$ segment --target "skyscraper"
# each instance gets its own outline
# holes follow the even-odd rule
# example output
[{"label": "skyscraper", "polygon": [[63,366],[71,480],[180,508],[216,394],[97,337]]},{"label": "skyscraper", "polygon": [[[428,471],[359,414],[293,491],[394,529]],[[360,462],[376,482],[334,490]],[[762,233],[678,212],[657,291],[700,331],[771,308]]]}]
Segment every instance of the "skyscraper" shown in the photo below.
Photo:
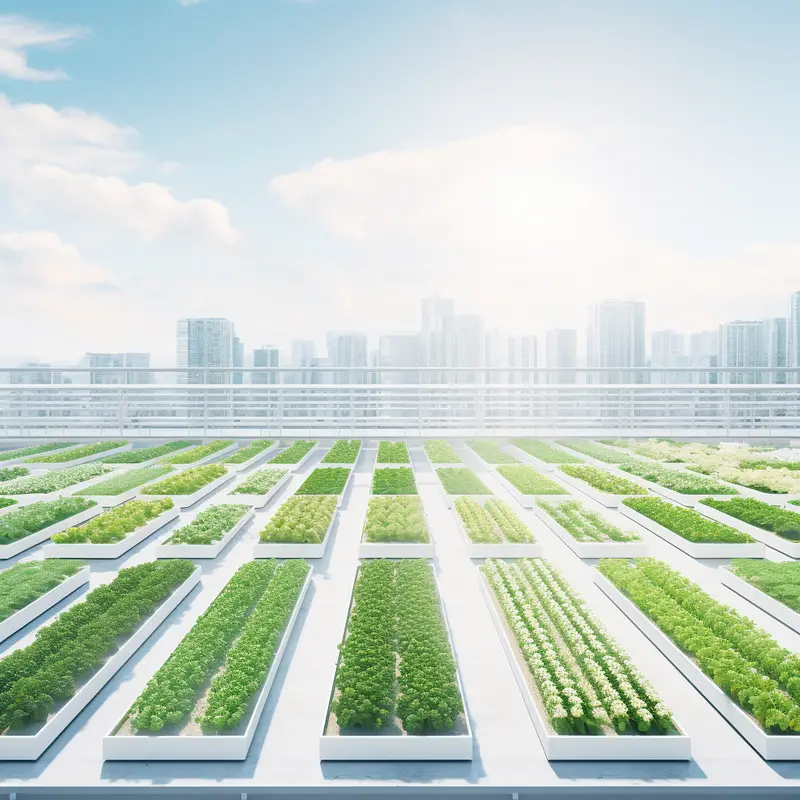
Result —
[{"label": "skyscraper", "polygon": [[[546,332],[545,353],[546,368],[568,368],[573,369],[577,367],[577,330],[571,329],[553,329]],[[547,380],[552,383],[576,383],[576,373],[552,373]]]},{"label": "skyscraper", "polygon": [[[244,368],[244,343],[234,333],[233,342],[233,359],[232,366],[236,368]],[[235,384],[242,384],[244,381],[244,374],[241,372],[235,372],[231,374],[231,382]]]},{"label": "skyscraper", "polygon": [[650,380],[654,383],[684,383],[686,376],[676,372],[677,367],[686,366],[688,362],[685,352],[685,336],[674,331],[668,329],[653,332],[651,338],[651,352],[650,367],[665,367],[664,372],[651,373]]},{"label": "skyscraper", "polygon": [[[279,351],[277,347],[272,345],[265,345],[253,351],[253,367],[258,368],[278,368],[280,365]],[[252,383],[269,384],[275,384],[279,382],[278,377],[278,373],[260,373],[254,372],[252,376]]]},{"label": "skyscraper", "polygon": [[[719,330],[707,330],[690,335],[690,343],[689,362],[691,367],[695,368],[708,369],[719,365]],[[705,383],[716,383],[720,381],[718,373],[710,371],[692,377],[692,382]]]},{"label": "skyscraper", "polygon": [[[436,292],[434,296],[422,299],[422,365],[426,367],[449,367],[454,365],[455,355],[454,328],[454,301],[450,298],[443,298]],[[432,383],[447,382],[450,378],[447,373],[430,372],[426,374],[425,381]]]},{"label": "skyscraper", "polygon": [[[291,343],[291,366],[299,370],[313,366],[313,362],[315,358],[315,344],[313,340],[293,340]],[[314,373],[300,371],[290,373],[288,383],[309,384],[313,382],[312,377]]]},{"label": "skyscraper", "polygon": [[747,321],[737,320],[720,326],[719,339],[719,367],[742,370],[732,372],[722,373],[722,380],[729,383],[759,383],[764,378],[758,373],[751,370],[767,367],[767,362],[763,321]]},{"label": "skyscraper", "polygon": [[782,371],[787,367],[788,347],[787,335],[788,331],[788,320],[784,317],[775,317],[762,320],[764,339],[764,348],[765,366],[769,368],[776,368],[776,372],[767,374],[766,378],[768,383],[786,383],[786,373]]},{"label": "skyscraper", "polygon": [[[788,357],[787,362],[789,367],[800,368],[800,290],[792,294],[790,300],[788,332]],[[800,375],[793,375],[791,379],[793,383],[800,383]]]},{"label": "skyscraper", "polygon": [[233,323],[229,320],[222,318],[188,318],[177,321],[177,366],[179,370],[179,381],[185,381],[189,383],[200,383],[204,382],[221,384],[230,382],[230,373],[221,372],[204,374],[201,370],[205,368],[222,368],[234,366],[234,343],[235,335]]},{"label": "skyscraper", "polygon": [[[523,367],[536,368],[538,363],[537,351],[538,345],[536,336],[532,335],[510,336],[507,341],[507,366],[517,368]],[[536,383],[535,373],[508,371],[508,383]]]},{"label": "skyscraper", "polygon": [[399,384],[420,383],[419,368],[422,364],[422,339],[420,333],[395,333],[380,335],[379,340],[378,356],[378,367],[408,368],[408,371],[384,373],[381,374],[381,383],[388,384]]},{"label": "skyscraper", "polygon": [[[84,365],[89,368],[89,383],[94,384],[146,384],[154,382],[152,373],[132,372],[126,372],[125,368],[133,368],[148,369],[150,365],[150,353],[86,353],[84,357]],[[103,369],[118,369],[120,372],[105,372],[95,371]]]},{"label": "skyscraper", "polygon": [[328,331],[326,337],[328,360],[332,368],[337,368],[342,371],[333,371],[333,383],[364,383],[366,379],[366,367],[368,366],[367,337],[365,333],[357,331]]},{"label": "skyscraper", "polygon": [[643,375],[624,370],[645,367],[645,303],[634,301],[612,301],[600,302],[591,308],[587,340],[588,367],[609,369],[613,371],[592,376],[592,380],[603,383],[620,383],[643,382]]},{"label": "skyscraper", "polygon": [[454,350],[453,365],[460,368],[475,368],[476,372],[457,372],[457,381],[463,383],[474,383],[479,382],[480,374],[478,370],[484,366],[485,346],[485,341],[483,319],[480,315],[470,314],[457,314],[452,316]]}]

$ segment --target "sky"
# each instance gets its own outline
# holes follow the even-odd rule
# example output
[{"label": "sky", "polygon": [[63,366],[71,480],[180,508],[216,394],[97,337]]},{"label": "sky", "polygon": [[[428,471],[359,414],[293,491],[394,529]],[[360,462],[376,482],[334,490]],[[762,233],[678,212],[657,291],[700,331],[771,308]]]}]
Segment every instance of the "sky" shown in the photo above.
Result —
[{"label": "sky", "polygon": [[585,324],[588,305],[606,298],[645,300],[648,327],[690,333],[734,319],[785,315],[790,293],[800,289],[800,109],[794,88],[800,69],[800,3],[774,0],[582,0],[0,0],[0,363],[36,358],[74,364],[85,351],[150,351],[156,364],[174,363],[176,319],[188,316],[228,316],[249,349],[269,343],[286,347],[292,338],[324,339],[325,329],[403,330],[419,327],[420,298],[437,290],[454,297],[459,311],[484,314],[488,325],[514,335]]}]

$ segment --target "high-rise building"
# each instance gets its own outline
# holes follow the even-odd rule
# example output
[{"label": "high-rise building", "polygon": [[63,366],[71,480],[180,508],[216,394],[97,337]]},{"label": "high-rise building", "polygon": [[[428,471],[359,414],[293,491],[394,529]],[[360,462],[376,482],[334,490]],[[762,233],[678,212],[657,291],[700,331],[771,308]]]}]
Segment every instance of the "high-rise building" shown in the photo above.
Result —
[{"label": "high-rise building", "polygon": [[611,301],[600,302],[591,308],[587,340],[587,359],[589,368],[602,368],[612,371],[592,376],[592,380],[603,383],[618,383],[643,382],[643,375],[625,370],[645,367],[645,303],[634,301]]},{"label": "high-rise building", "polygon": [[185,381],[189,383],[201,383],[205,382],[221,384],[230,382],[230,372],[204,373],[203,368],[228,368],[234,366],[234,340],[236,339],[233,322],[223,318],[187,318],[177,321],[177,365],[179,372],[179,381]]},{"label": "high-rise building", "polygon": [[685,383],[688,376],[684,373],[675,372],[680,367],[688,366],[688,359],[685,353],[685,336],[674,331],[667,329],[653,332],[651,336],[651,350],[650,367],[662,367],[666,369],[662,372],[655,372],[650,374],[650,381],[654,383]]},{"label": "high-rise building", "polygon": [[365,333],[357,331],[328,331],[326,337],[328,361],[334,369],[333,378],[333,383],[364,383],[366,379],[366,374],[365,370],[368,365],[367,338]]},{"label": "high-rise building", "polygon": [[692,381],[700,383],[719,383],[719,374],[710,370],[719,365],[719,330],[707,330],[690,335],[689,365],[694,368],[708,370],[698,375],[692,375]]},{"label": "high-rise building", "polygon": [[[789,367],[800,368],[800,290],[792,294],[790,300],[788,332],[788,354],[787,363]],[[800,383],[800,375],[794,374],[790,380],[794,383]]]},{"label": "high-rise building", "polygon": [[[537,350],[538,348],[537,337],[533,335],[510,336],[507,341],[507,352],[506,363],[508,367],[517,368],[536,368],[538,364]],[[536,383],[535,373],[508,371],[508,383]]]},{"label": "high-rise building", "polygon": [[[313,366],[313,362],[315,358],[315,344],[313,340],[293,340],[291,343],[291,366],[299,370]],[[312,378],[313,373],[300,371],[290,373],[287,379],[287,383],[304,384],[309,384],[314,382]]]},{"label": "high-rise building", "polygon": [[[477,370],[484,366],[485,348],[485,340],[483,319],[480,315],[470,314],[457,314],[452,317],[454,350],[453,365],[460,368],[473,368]],[[457,372],[457,382],[464,383],[478,383],[482,374],[478,371],[473,372]]]},{"label": "high-rise building", "polygon": [[[547,368],[558,368],[573,369],[577,368],[577,341],[578,337],[577,330],[571,329],[553,329],[546,332],[545,349],[545,362]],[[553,373],[547,377],[549,383],[576,383],[576,373],[563,372],[561,373]]]},{"label": "high-rise building", "polygon": [[377,354],[377,366],[382,368],[387,367],[396,368],[408,368],[407,371],[381,373],[381,383],[388,384],[408,384],[420,382],[420,376],[419,369],[422,365],[422,338],[419,332],[385,334],[380,336]]},{"label": "high-rise building", "polygon": [[[432,297],[424,298],[422,302],[422,363],[423,367],[438,368],[454,366],[455,356],[454,325],[454,302],[452,298],[443,298],[436,292]],[[440,383],[450,381],[450,375],[446,372],[428,372],[425,377],[425,381],[431,383]]]},{"label": "high-rise building", "polygon": [[[244,343],[234,333],[233,342],[233,361],[232,366],[236,368],[244,368]],[[244,372],[233,372],[231,375],[231,382],[235,384],[242,384],[244,381]]]},{"label": "high-rise building", "polygon": [[[484,365],[487,369],[485,376],[485,383],[490,384],[503,382],[505,378],[504,374],[496,370],[504,366],[504,356],[502,342],[498,329],[494,328],[487,331],[484,338],[485,342],[484,355]],[[492,367],[494,371],[487,371]]]},{"label": "high-rise building", "polygon": [[[148,384],[154,382],[154,377],[152,373],[142,372],[125,372],[127,368],[150,369],[150,353],[141,353],[129,352],[127,353],[86,353],[84,357],[84,364],[89,370],[89,383],[94,384]],[[106,369],[120,370],[114,372],[96,371]]]},{"label": "high-rise building", "polygon": [[[20,363],[19,367],[24,368],[26,371],[11,371],[9,379],[9,383],[14,384],[62,384],[62,373],[56,370],[52,370],[49,363],[34,361]],[[29,369],[36,369],[34,372],[27,371]]]},{"label": "high-rise building", "polygon": [[787,337],[788,333],[788,320],[784,317],[775,317],[762,320],[764,340],[765,367],[770,368],[776,368],[777,371],[766,376],[766,381],[770,383],[786,383],[786,374],[783,370],[787,367],[788,347]]},{"label": "high-rise building", "polygon": [[[271,345],[265,345],[253,351],[253,368],[278,368],[280,365],[279,349],[275,346]],[[279,382],[278,375],[280,374],[275,372],[269,373],[262,373],[254,372],[252,375],[252,383],[269,384],[275,384]]]},{"label": "high-rise building", "polygon": [[722,380],[729,383],[762,383],[763,377],[760,373],[748,370],[766,368],[767,362],[763,321],[747,321],[737,320],[720,326],[719,335],[719,367],[725,369],[733,369],[742,371],[723,372],[721,376]]}]

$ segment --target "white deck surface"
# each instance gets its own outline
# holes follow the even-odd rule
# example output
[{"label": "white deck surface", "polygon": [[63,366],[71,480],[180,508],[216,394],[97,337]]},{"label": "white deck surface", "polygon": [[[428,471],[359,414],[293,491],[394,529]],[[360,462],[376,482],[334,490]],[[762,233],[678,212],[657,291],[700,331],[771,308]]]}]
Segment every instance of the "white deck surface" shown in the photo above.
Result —
[{"label": "white deck surface", "polygon": [[[249,560],[260,529],[283,501],[295,491],[329,448],[321,447],[213,562],[201,561],[202,583],[36,763],[0,762],[0,792],[70,792],[163,791],[235,793],[270,789],[279,793],[377,793],[400,786],[403,794],[481,789],[496,797],[494,787],[529,796],[537,787],[569,793],[599,786],[608,791],[649,787],[697,789],[755,788],[753,796],[764,797],[770,792],[800,796],[800,763],[767,764],[591,582],[588,564],[580,561],[531,511],[523,509],[492,477],[490,470],[466,445],[456,446],[463,459],[498,496],[508,501],[544,546],[545,556],[559,566],[650,678],[692,741],[694,761],[686,763],[628,762],[551,763],[546,760],[477,584],[476,562],[471,561],[421,448],[412,448],[412,460],[435,546],[435,560],[476,742],[472,763],[319,763],[318,741],[328,704],[366,510],[376,447],[363,450],[325,558],[314,562],[314,580],[246,760],[238,763],[103,763],[100,743],[209,603],[241,564]],[[748,614],[790,648],[800,651],[800,636],[721,585],[715,571],[718,561],[697,562],[651,533],[638,529],[654,556],[668,561],[715,595]],[[118,568],[154,559],[156,546],[177,526],[214,499],[214,493],[118,561],[92,565],[92,586],[112,579]],[[0,655],[21,642],[30,641],[35,627],[74,600],[75,594],[1,645]],[[635,524],[616,513],[593,505],[622,527],[635,528]],[[24,558],[41,557],[39,548],[24,553]],[[770,549],[769,558],[787,560]]]}]

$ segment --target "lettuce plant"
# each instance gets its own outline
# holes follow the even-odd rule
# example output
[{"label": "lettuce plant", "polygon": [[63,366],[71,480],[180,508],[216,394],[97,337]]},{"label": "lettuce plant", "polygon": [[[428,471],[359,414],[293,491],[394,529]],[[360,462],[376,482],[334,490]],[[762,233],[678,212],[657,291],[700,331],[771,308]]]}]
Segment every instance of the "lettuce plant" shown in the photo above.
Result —
[{"label": "lettuce plant", "polygon": [[297,495],[339,495],[344,491],[351,469],[340,467],[332,468],[317,468],[309,475],[297,491]]},{"label": "lettuce plant", "polygon": [[165,475],[171,472],[171,467],[165,466],[153,466],[136,469],[126,470],[118,470],[111,478],[92,485],[75,493],[76,496],[116,496],[122,494]]},{"label": "lettuce plant", "polygon": [[727,500],[717,500],[713,498],[704,498],[700,503],[720,511],[744,522],[772,533],[788,541],[800,542],[800,513],[781,508],[752,498],[737,498]]},{"label": "lettuce plant", "polygon": [[275,444],[275,440],[259,440],[253,442],[242,448],[240,448],[222,459],[222,463],[229,464],[239,464],[244,463]]},{"label": "lettuce plant", "polygon": [[0,451],[0,463],[8,461],[49,452],[65,448],[74,447],[79,443],[71,442],[51,442],[19,448],[11,450]]},{"label": "lettuce plant", "polygon": [[25,463],[29,463],[33,464],[40,463],[46,464],[51,463],[65,463],[92,456],[127,445],[128,441],[107,441],[84,445],[85,446],[64,452],[58,452],[51,454],[38,455],[27,459]]},{"label": "lettuce plant", "polygon": [[733,559],[727,568],[735,575],[796,612],[800,612],[800,562],[796,561],[775,562],[764,559]]},{"label": "lettuce plant", "polygon": [[144,487],[140,493],[147,495],[177,495],[184,496],[193,494],[209,484],[227,474],[227,470],[223,466],[216,464],[210,464],[193,468],[171,475],[163,480]]},{"label": "lettuce plant", "polygon": [[430,460],[433,464],[462,463],[462,460],[455,451],[450,444],[443,440],[427,440],[423,446]]},{"label": "lettuce plant", "polygon": [[612,524],[601,515],[591,510],[578,501],[570,500],[557,503],[550,503],[540,500],[536,503],[578,542],[624,542],[639,541],[640,537],[633,532],[625,531]]},{"label": "lettuce plant", "polygon": [[438,468],[436,471],[446,493],[455,495],[458,494],[477,495],[481,494],[492,495],[491,491],[469,468]]},{"label": "lettuce plant", "polygon": [[612,474],[604,469],[588,465],[562,465],[558,468],[569,476],[583,481],[600,492],[617,495],[647,495],[647,490],[631,481]]},{"label": "lettuce plant", "polygon": [[372,480],[371,491],[373,495],[417,495],[417,489],[413,470],[409,467],[394,467],[374,470]]},{"label": "lettuce plant", "polygon": [[336,498],[332,495],[312,495],[307,497],[295,496],[288,499],[260,533],[260,541],[264,543],[293,543],[318,544],[322,542],[329,528],[336,509]]},{"label": "lettuce plant", "polygon": [[266,494],[283,479],[287,472],[287,470],[267,468],[251,474],[230,493],[234,494],[257,495],[262,495]]},{"label": "lettuce plant", "polygon": [[418,497],[406,496],[393,496],[391,497],[372,497],[369,502],[364,530],[364,537],[367,542],[429,542],[429,535],[421,502]]},{"label": "lettuce plant", "polygon": [[693,495],[702,494],[737,494],[737,490],[720,482],[688,471],[673,469],[650,463],[632,459],[619,466],[621,470],[645,479],[682,494],[689,494]]},{"label": "lettuce plant", "polygon": [[300,440],[295,442],[288,448],[272,458],[268,463],[275,464],[298,464],[316,445],[317,441],[304,441]]},{"label": "lettuce plant", "polygon": [[401,464],[410,463],[410,457],[407,446],[404,442],[397,442],[381,441],[378,448],[377,463],[388,464]]},{"label": "lettuce plant", "polygon": [[38,502],[12,510],[0,516],[0,545],[10,544],[40,531],[98,505],[95,501],[74,497],[70,497],[48,502]]},{"label": "lettuce plant", "polygon": [[505,464],[518,464],[520,460],[510,454],[503,451],[497,442],[486,440],[471,440],[466,443],[483,461],[490,465]]},{"label": "lettuce plant", "polygon": [[39,561],[20,562],[0,573],[0,621],[5,620],[63,582],[85,566],[78,560],[44,559]]},{"label": "lettuce plant", "polygon": [[62,469],[52,470],[42,475],[31,475],[5,482],[2,487],[2,493],[6,495],[39,494],[48,494],[60,491],[71,486],[101,475],[111,472],[110,467],[94,462]]},{"label": "lettuce plant", "polygon": [[527,465],[506,465],[497,468],[497,472],[514,486],[521,493],[527,495],[551,495],[568,494],[568,491],[551,479],[543,475],[532,467]]},{"label": "lettuce plant", "polygon": [[194,463],[234,444],[234,440],[217,440],[197,446],[189,450],[162,459],[162,463],[176,465],[182,465]]},{"label": "lettuce plant", "polygon": [[144,448],[134,449],[115,454],[102,460],[105,464],[139,464],[189,447],[196,443],[189,441],[172,441],[161,445]]},{"label": "lettuce plant", "polygon": [[468,495],[456,498],[455,508],[471,541],[478,544],[507,542],[518,543],[534,543],[534,537],[525,525],[505,502],[491,498],[483,506]]},{"label": "lettuce plant", "polygon": [[79,526],[73,527],[51,537],[53,542],[60,544],[110,544],[122,541],[135,531],[145,526],[165,512],[173,508],[173,501],[167,497],[159,500],[151,501],[134,500],[106,511],[100,515]]},{"label": "lettuce plant", "polygon": [[357,460],[362,444],[361,440],[337,440],[322,460],[322,463],[331,463],[354,464]]},{"label": "lettuce plant", "polygon": [[241,504],[222,504],[209,507],[199,513],[191,523],[177,529],[167,540],[165,544],[174,545],[182,544],[191,545],[206,545],[213,544],[221,540],[239,521],[250,509],[250,506]]},{"label": "lettuce plant", "polygon": [[582,463],[582,459],[560,450],[558,450],[545,442],[533,439],[514,439],[511,443],[520,449],[543,462],[555,464],[577,464]]}]

